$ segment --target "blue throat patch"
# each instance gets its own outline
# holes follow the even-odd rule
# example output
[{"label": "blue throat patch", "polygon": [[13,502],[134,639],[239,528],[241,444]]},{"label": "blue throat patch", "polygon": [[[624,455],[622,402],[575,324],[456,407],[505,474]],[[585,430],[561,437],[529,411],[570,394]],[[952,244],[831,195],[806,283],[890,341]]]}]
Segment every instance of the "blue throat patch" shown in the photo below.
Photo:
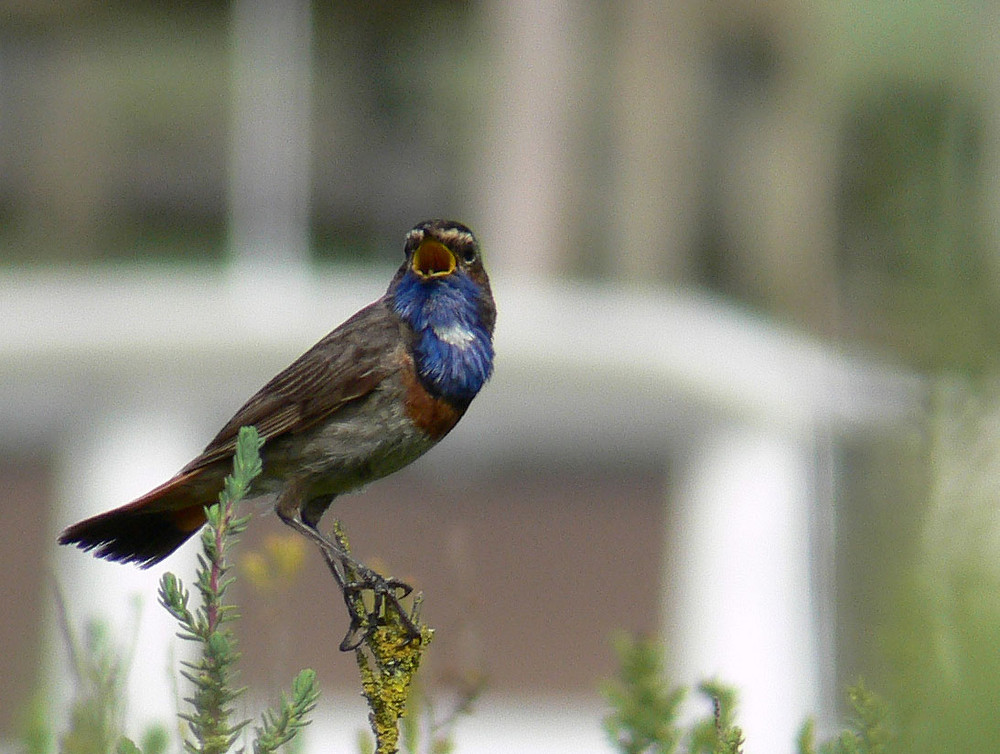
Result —
[{"label": "blue throat patch", "polygon": [[391,306],[414,330],[418,336],[414,355],[417,372],[426,384],[445,398],[470,401],[492,374],[494,353],[490,334],[481,321],[479,310],[480,291],[476,283],[460,271],[445,277],[424,281],[408,270],[390,295]]}]

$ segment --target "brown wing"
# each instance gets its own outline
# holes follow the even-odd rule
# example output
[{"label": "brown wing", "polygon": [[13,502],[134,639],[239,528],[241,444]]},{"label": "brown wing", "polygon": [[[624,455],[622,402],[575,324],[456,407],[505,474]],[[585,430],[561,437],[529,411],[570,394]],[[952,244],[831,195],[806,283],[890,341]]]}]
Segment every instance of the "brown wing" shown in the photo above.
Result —
[{"label": "brown wing", "polygon": [[228,422],[199,456],[183,468],[182,474],[229,456],[234,452],[237,433],[241,426],[253,425],[264,440],[289,432],[300,431],[331,415],[347,403],[367,395],[398,366],[394,353],[403,338],[408,337],[405,323],[380,299],[357,313],[324,338],[259,390]]}]

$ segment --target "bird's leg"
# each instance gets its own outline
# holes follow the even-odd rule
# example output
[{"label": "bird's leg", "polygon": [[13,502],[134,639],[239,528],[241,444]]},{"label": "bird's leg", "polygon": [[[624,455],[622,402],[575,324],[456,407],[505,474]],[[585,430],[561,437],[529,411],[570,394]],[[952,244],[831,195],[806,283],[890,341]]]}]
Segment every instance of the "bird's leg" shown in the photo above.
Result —
[{"label": "bird's leg", "polygon": [[[357,648],[367,633],[383,621],[386,603],[390,603],[396,611],[408,635],[414,639],[419,638],[421,634],[399,601],[412,592],[412,587],[396,579],[387,579],[354,558],[341,547],[304,522],[297,516],[282,519],[290,526],[316,543],[330,571],[341,590],[351,619],[351,625],[339,648],[343,651],[349,651]],[[367,614],[358,609],[360,592],[372,590],[374,603],[372,611]],[[403,593],[397,596],[397,590]]]},{"label": "bird's leg", "polygon": [[[364,605],[361,597],[355,593],[350,592],[347,587],[348,582],[345,564],[335,557],[327,546],[320,546],[319,549],[330,571],[341,590],[350,618],[350,625],[344,638],[339,645],[339,649],[346,652],[358,648],[368,632],[370,623],[369,616],[363,612]],[[345,551],[343,547],[339,550]]]},{"label": "bird's leg", "polygon": [[[399,602],[400,598],[405,597],[412,591],[412,587],[396,579],[387,579],[350,557],[339,527],[339,523],[335,523],[336,539],[339,551],[348,555],[344,563],[325,548],[320,549],[327,565],[341,589],[352,622],[339,648],[342,652],[357,649],[366,637],[376,626],[385,624],[389,619],[387,612],[390,603],[406,636],[407,643],[421,637],[420,630]],[[373,607],[370,613],[366,610],[361,592],[370,588],[373,593]],[[396,590],[402,590],[402,594],[397,597]]]},{"label": "bird's leg", "polygon": [[[351,556],[339,541],[333,548],[324,544],[319,548],[329,569],[340,587],[351,621],[348,631],[340,645],[341,652],[357,649],[369,631],[384,622],[388,603],[394,609],[405,632],[411,640],[420,638],[421,633],[399,601],[412,593],[412,587],[402,581],[384,577]],[[364,611],[364,604],[361,592],[371,589],[373,596],[373,605],[370,613]],[[318,533],[310,524],[303,524],[308,529]],[[325,542],[329,542],[326,537],[320,536]]]},{"label": "bird's leg", "polygon": [[[351,619],[350,629],[339,647],[343,652],[357,648],[368,632],[384,621],[384,613],[387,603],[392,605],[407,633],[414,640],[422,635],[399,601],[412,593],[412,587],[398,579],[385,578],[350,555],[342,545],[334,542],[319,532],[314,523],[303,520],[299,507],[300,493],[298,485],[290,484],[280,493],[275,505],[275,509],[282,521],[314,542],[320,550],[328,567],[341,590]],[[374,602],[372,612],[365,614],[358,610],[360,592],[371,589]]]}]

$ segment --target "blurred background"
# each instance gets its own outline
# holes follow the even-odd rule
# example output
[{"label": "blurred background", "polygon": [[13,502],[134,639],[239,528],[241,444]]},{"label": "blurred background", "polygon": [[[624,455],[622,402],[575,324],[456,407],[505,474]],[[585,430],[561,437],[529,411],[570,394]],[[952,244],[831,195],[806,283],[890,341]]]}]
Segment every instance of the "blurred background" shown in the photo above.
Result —
[{"label": "blurred background", "polygon": [[[15,751],[33,699],[49,700],[53,726],[62,725],[70,679],[53,603],[58,582],[74,622],[101,616],[136,658],[130,689],[129,729],[171,720],[177,692],[169,683],[171,620],[155,603],[155,581],[166,568],[190,575],[194,545],[147,574],[55,547],[60,528],[146,491],[185,464],[259,385],[387,286],[409,227],[430,216],[461,219],[481,236],[499,310],[496,376],[448,440],[407,470],[335,505],[359,555],[424,590],[426,618],[438,631],[424,671],[430,690],[483,675],[487,695],[458,731],[458,751],[605,751],[599,683],[616,669],[610,640],[619,631],[661,636],[678,683],[716,677],[738,688],[748,753],[792,751],[796,729],[811,714],[826,731],[840,719],[844,686],[862,676],[894,709],[904,751],[996,751],[1000,745],[1000,587],[998,321],[1000,77],[997,9],[986,3],[878,2],[379,2],[276,0],[186,3],[0,1],[0,481],[5,527],[0,543],[1,742]],[[342,603],[316,552],[298,551],[263,505],[242,545],[243,676],[253,698],[274,697],[300,666],[316,667],[326,698],[307,746],[353,750],[354,732],[365,727],[352,657],[335,651],[346,625]]]}]

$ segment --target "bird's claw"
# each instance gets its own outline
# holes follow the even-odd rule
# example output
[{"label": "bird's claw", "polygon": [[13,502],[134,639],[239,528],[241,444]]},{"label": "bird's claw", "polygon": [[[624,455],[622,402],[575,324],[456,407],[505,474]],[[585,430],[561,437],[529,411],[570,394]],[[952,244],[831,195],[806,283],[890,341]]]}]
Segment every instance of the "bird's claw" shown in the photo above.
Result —
[{"label": "bird's claw", "polygon": [[[357,649],[361,644],[377,627],[389,624],[388,610],[394,610],[398,624],[406,635],[406,643],[421,639],[421,632],[400,601],[412,593],[413,587],[395,578],[386,578],[367,568],[363,568],[353,574],[353,578],[343,584],[343,593],[351,621],[348,631],[340,645],[340,651],[349,651]],[[370,612],[365,610],[362,593],[370,590],[373,595],[373,606]]]},{"label": "bird's claw", "polygon": [[[379,626],[394,624],[405,634],[406,643],[420,640],[422,635],[413,618],[403,607],[400,600],[410,595],[414,590],[410,585],[397,579],[384,577],[353,558],[338,528],[332,541],[296,517],[291,517],[286,521],[317,544],[330,571],[341,590],[350,618],[350,626],[340,645],[342,651],[356,650]],[[366,607],[363,594],[366,590],[373,593],[373,608],[369,611]],[[389,611],[396,615],[390,618]]]}]

